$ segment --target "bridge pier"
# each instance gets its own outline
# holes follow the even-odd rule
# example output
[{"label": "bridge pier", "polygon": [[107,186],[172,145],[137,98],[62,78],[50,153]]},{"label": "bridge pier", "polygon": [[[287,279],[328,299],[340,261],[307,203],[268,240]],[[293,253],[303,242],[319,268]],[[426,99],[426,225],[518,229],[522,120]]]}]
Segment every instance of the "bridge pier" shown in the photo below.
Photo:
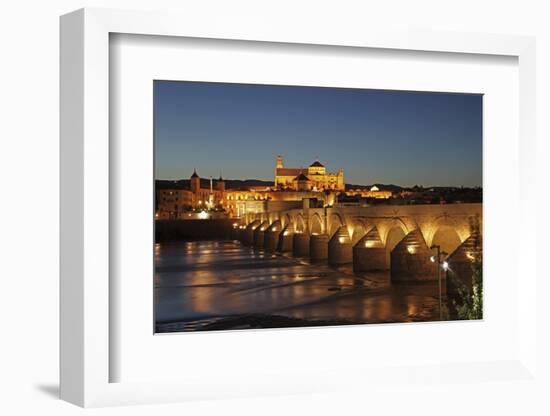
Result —
[{"label": "bridge pier", "polygon": [[387,259],[387,250],[383,244],[379,236],[378,231],[374,228],[358,241],[353,248],[353,270],[357,272],[364,272],[382,270],[387,270],[389,266]]},{"label": "bridge pier", "polygon": [[253,244],[254,248],[261,249],[263,249],[264,245],[264,234],[266,229],[269,225],[267,221],[264,221],[263,223],[254,230],[253,237]]},{"label": "bridge pier", "polygon": [[242,240],[241,241],[243,245],[248,246],[252,246],[253,242],[254,231],[260,224],[261,223],[257,220],[256,220],[246,226],[242,231],[243,231],[241,235]]},{"label": "bridge pier", "polygon": [[308,257],[310,250],[310,238],[309,234],[305,233],[299,233],[297,232],[293,234],[293,255],[296,257]]},{"label": "bridge pier", "polygon": [[328,248],[329,238],[327,234],[312,234],[310,238],[309,253],[310,261],[317,262],[327,260],[328,256]]},{"label": "bridge pier", "polygon": [[264,241],[263,245],[266,252],[274,252],[277,248],[279,240],[279,237],[282,231],[282,229],[280,221],[276,221],[264,231]]},{"label": "bridge pier", "polygon": [[277,251],[282,252],[292,252],[293,250],[293,245],[294,235],[291,230],[289,226],[287,225],[284,229],[279,235],[279,238],[277,247]]},{"label": "bridge pier", "polygon": [[331,265],[340,265],[350,263],[352,262],[352,243],[346,226],[341,226],[338,230],[333,236],[330,240],[328,244],[328,263]]},{"label": "bridge pier", "polygon": [[239,226],[233,227],[231,234],[231,238],[234,240],[242,241],[242,230],[241,225],[237,225]]},{"label": "bridge pier", "polygon": [[242,237],[244,233],[245,224],[244,226],[241,222],[236,222],[233,224],[233,228],[231,234],[231,238],[235,240],[242,241]]},{"label": "bridge pier", "polygon": [[437,267],[436,263],[431,262],[430,258],[433,253],[427,246],[422,234],[419,229],[415,229],[407,234],[395,247],[392,251],[390,257],[390,272],[392,281],[414,281],[433,280],[437,279]]}]

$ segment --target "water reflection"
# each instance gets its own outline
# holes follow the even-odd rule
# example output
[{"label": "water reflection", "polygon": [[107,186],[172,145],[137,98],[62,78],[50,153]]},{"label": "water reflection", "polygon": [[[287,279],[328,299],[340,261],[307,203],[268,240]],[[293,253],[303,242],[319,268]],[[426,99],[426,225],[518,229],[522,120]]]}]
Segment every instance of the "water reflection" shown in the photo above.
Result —
[{"label": "water reflection", "polygon": [[352,323],[403,322],[435,319],[437,312],[436,284],[390,285],[388,273],[353,274],[351,267],[332,268],[325,265],[313,265],[288,257],[267,255],[244,246],[235,241],[214,241],[210,242],[190,242],[159,244],[155,245],[155,308],[157,327],[162,331],[162,324],[176,321],[178,330],[200,330],[202,325],[224,317],[251,314],[287,317],[313,321]]}]

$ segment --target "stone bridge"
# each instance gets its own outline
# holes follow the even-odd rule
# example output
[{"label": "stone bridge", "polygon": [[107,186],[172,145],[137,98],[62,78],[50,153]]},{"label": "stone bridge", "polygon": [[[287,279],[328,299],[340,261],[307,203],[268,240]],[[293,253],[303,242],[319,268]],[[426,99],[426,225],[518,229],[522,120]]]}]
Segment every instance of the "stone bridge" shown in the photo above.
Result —
[{"label": "stone bridge", "polygon": [[435,279],[437,275],[437,266],[429,260],[434,251],[429,248],[438,244],[447,255],[448,262],[457,274],[465,273],[467,281],[471,278],[471,261],[481,253],[482,204],[404,205],[382,205],[361,207],[353,206],[340,206],[310,209],[308,200],[304,200],[303,207],[294,209],[249,214],[236,226],[237,238],[244,244],[269,252],[291,252],[294,256],[308,258],[313,262],[326,261],[331,265],[353,264],[354,271],[361,272],[390,269],[392,281],[407,280],[424,280]]}]

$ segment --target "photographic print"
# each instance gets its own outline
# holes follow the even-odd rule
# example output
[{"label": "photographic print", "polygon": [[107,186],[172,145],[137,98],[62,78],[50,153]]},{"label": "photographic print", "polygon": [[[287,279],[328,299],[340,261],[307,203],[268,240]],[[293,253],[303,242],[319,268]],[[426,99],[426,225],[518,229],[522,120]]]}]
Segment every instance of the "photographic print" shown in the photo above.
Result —
[{"label": "photographic print", "polygon": [[303,327],[483,319],[482,236],[482,141],[483,95],[475,94],[156,80],[154,84],[154,151],[155,177],[154,312],[156,333]]}]

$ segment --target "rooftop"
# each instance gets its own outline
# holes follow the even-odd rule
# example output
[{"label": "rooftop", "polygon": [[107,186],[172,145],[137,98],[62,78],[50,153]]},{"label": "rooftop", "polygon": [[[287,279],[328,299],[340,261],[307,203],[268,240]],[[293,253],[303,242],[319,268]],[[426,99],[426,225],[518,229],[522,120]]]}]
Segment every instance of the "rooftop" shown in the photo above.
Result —
[{"label": "rooftop", "polygon": [[306,169],[298,168],[277,168],[276,171],[276,175],[279,176],[297,176],[302,173],[306,171]]},{"label": "rooftop", "polygon": [[297,176],[294,180],[299,181],[310,181],[308,177],[305,175],[303,174],[305,173],[299,173],[301,174]]}]

